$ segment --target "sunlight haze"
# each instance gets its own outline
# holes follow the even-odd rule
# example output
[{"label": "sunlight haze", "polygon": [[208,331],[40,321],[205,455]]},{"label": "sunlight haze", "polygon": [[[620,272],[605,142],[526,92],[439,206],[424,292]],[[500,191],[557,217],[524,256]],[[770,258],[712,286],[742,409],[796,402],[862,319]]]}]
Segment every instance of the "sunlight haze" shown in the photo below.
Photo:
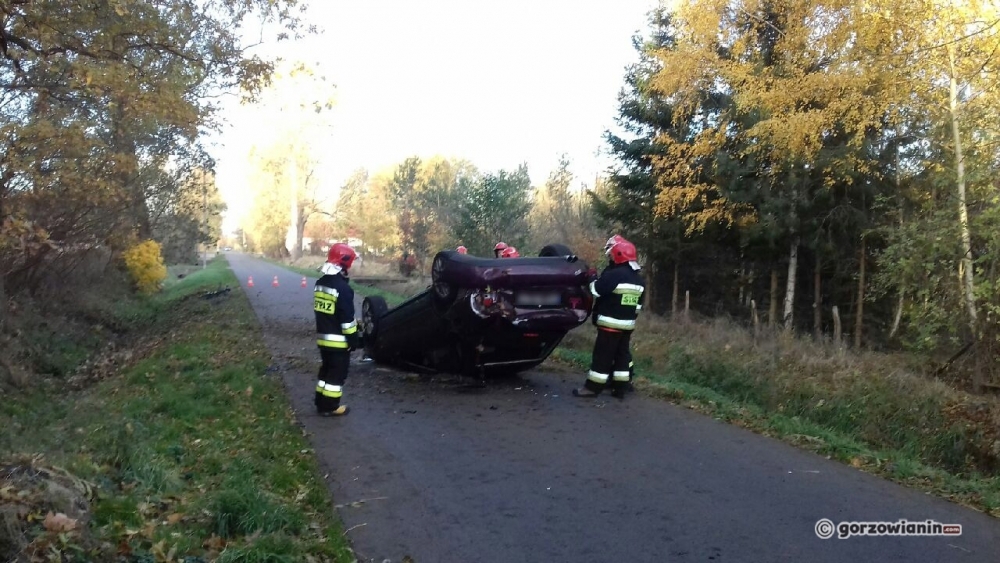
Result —
[{"label": "sunlight haze", "polygon": [[[257,49],[263,55],[309,63],[333,85],[336,104],[330,115],[331,129],[320,141],[322,189],[335,190],[355,170],[362,167],[373,173],[394,166],[409,156],[466,158],[481,170],[511,169],[526,161],[534,184],[543,183],[563,152],[569,156],[578,181],[588,183],[611,162],[601,154],[603,131],[614,126],[618,93],[623,84],[625,67],[636,60],[631,37],[646,28],[646,13],[656,6],[656,0],[620,0],[615,2],[529,1],[521,0],[490,4],[455,0],[346,2],[312,0],[308,20],[321,28],[320,34],[293,42],[268,42]],[[217,161],[218,183],[229,208],[225,228],[234,230],[250,202],[244,196],[249,148],[268,142],[273,114],[262,106],[242,107],[230,101],[223,115],[228,123],[211,150]]]}]

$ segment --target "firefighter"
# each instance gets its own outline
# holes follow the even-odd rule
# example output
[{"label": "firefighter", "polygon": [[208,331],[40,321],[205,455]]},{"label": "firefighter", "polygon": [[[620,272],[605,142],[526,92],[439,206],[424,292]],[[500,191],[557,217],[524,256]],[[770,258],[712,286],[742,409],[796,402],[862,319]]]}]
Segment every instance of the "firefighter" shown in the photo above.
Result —
[{"label": "firefighter", "polygon": [[507,244],[503,242],[499,242],[495,245],[494,250],[495,258],[500,258],[503,251],[508,248]]},{"label": "firefighter", "polygon": [[[626,386],[627,391],[634,391],[633,383],[634,377],[634,361],[631,354],[631,350],[629,347],[628,354],[628,361],[629,379],[627,387]],[[607,240],[604,250],[605,254],[609,254],[611,248],[618,242],[625,241],[626,239],[620,235],[616,234]],[[641,310],[641,305],[637,305],[637,310]]]},{"label": "firefighter", "polygon": [[458,253],[463,254],[467,254],[467,248],[464,246],[458,246],[456,250]]},{"label": "firefighter", "polygon": [[595,299],[592,317],[598,329],[593,352],[591,367],[583,388],[573,389],[573,395],[579,397],[596,397],[609,385],[613,396],[622,399],[629,383],[631,356],[629,350],[630,339],[643,298],[644,282],[638,272],[637,253],[635,246],[623,238],[611,238],[605,252],[610,258],[608,266],[590,286]]},{"label": "firefighter", "polygon": [[507,246],[500,254],[500,258],[516,258],[520,256],[516,248],[511,246]]},{"label": "firefighter", "polygon": [[322,362],[319,372],[315,396],[315,405],[320,416],[340,416],[348,413],[348,407],[341,403],[343,386],[347,377],[351,351],[360,347],[360,339],[357,322],[355,318],[354,291],[349,285],[348,272],[358,254],[348,244],[336,243],[329,250],[327,261],[321,268],[322,275],[314,285],[314,307],[317,331],[317,341]]}]

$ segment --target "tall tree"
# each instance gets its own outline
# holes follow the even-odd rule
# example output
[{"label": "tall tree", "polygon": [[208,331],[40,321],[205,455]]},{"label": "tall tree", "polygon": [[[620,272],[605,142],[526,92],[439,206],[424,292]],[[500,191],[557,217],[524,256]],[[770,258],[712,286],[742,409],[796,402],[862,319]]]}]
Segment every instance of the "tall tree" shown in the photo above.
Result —
[{"label": "tall tree", "polygon": [[470,253],[489,257],[496,242],[501,240],[515,247],[522,246],[527,242],[529,227],[527,218],[531,208],[531,184],[526,165],[522,164],[513,172],[503,170],[483,174],[475,179],[464,177],[460,180],[458,191],[459,203],[457,224],[455,233],[459,241],[467,247]]},{"label": "tall tree", "polygon": [[335,224],[339,238],[354,237],[362,240],[364,249],[368,252],[380,255],[396,249],[399,245],[398,222],[392,203],[393,196],[390,192],[391,174],[378,174],[370,179],[367,170],[359,169],[353,173],[341,188],[335,212]]},{"label": "tall tree", "polygon": [[590,263],[594,263],[601,258],[599,251],[608,237],[604,230],[597,227],[591,194],[597,192],[599,185],[589,189],[584,185],[574,187],[575,178],[569,168],[571,163],[567,157],[563,155],[543,186],[536,191],[529,216],[531,249],[537,250],[548,244],[557,243],[566,244],[576,253]]},{"label": "tall tree", "polygon": [[240,34],[241,24],[255,17],[274,25],[282,33],[298,33],[301,4],[295,0],[238,0],[221,3],[196,0],[70,3],[53,0],[0,2],[0,156],[0,295],[0,323],[7,303],[4,290],[31,287],[46,263],[72,253],[54,253],[56,249],[70,250],[77,244],[102,244],[116,250],[152,233],[149,203],[151,187],[163,188],[161,181],[147,182],[169,163],[186,160],[202,131],[214,126],[217,92],[241,89],[252,97],[269,77],[272,64],[246,52]]}]

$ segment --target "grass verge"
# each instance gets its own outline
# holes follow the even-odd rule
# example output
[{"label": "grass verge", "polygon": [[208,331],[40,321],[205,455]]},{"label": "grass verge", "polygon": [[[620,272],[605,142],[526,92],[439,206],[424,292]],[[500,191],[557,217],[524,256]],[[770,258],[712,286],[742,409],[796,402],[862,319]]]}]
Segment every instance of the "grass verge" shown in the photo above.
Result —
[{"label": "grass verge", "polygon": [[[51,554],[61,561],[161,561],[191,563],[213,560],[233,562],[349,561],[353,559],[334,513],[312,451],[293,417],[280,381],[265,374],[271,359],[244,293],[235,291],[204,299],[204,291],[239,285],[223,260],[218,260],[146,301],[122,304],[116,312],[131,325],[144,325],[149,349],[143,359],[78,389],[59,381],[0,404],[0,426],[6,430],[0,444],[0,496],[14,508],[0,524],[19,524],[23,535],[5,540],[8,552],[17,541],[20,553]],[[55,486],[38,486],[44,476],[68,476],[62,488],[73,502],[66,503],[50,494]],[[73,525],[45,520],[48,511],[66,513]],[[4,555],[5,539],[0,529],[0,555]],[[90,510],[78,508],[85,501]]]}]

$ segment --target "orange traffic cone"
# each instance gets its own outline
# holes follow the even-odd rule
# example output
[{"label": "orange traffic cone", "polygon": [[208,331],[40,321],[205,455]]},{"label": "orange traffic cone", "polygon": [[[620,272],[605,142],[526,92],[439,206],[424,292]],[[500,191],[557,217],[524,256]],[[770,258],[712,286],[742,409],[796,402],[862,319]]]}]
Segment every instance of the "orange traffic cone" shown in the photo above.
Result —
[{"label": "orange traffic cone", "polygon": [[252,276],[249,276],[248,279],[247,286],[250,287],[254,287],[254,284]]},{"label": "orange traffic cone", "polygon": [[277,287],[279,286],[278,277],[276,276],[274,276],[272,283],[272,287]]},{"label": "orange traffic cone", "polygon": [[305,277],[303,277],[301,282],[301,286],[302,288],[306,288],[307,286],[307,278]]}]

